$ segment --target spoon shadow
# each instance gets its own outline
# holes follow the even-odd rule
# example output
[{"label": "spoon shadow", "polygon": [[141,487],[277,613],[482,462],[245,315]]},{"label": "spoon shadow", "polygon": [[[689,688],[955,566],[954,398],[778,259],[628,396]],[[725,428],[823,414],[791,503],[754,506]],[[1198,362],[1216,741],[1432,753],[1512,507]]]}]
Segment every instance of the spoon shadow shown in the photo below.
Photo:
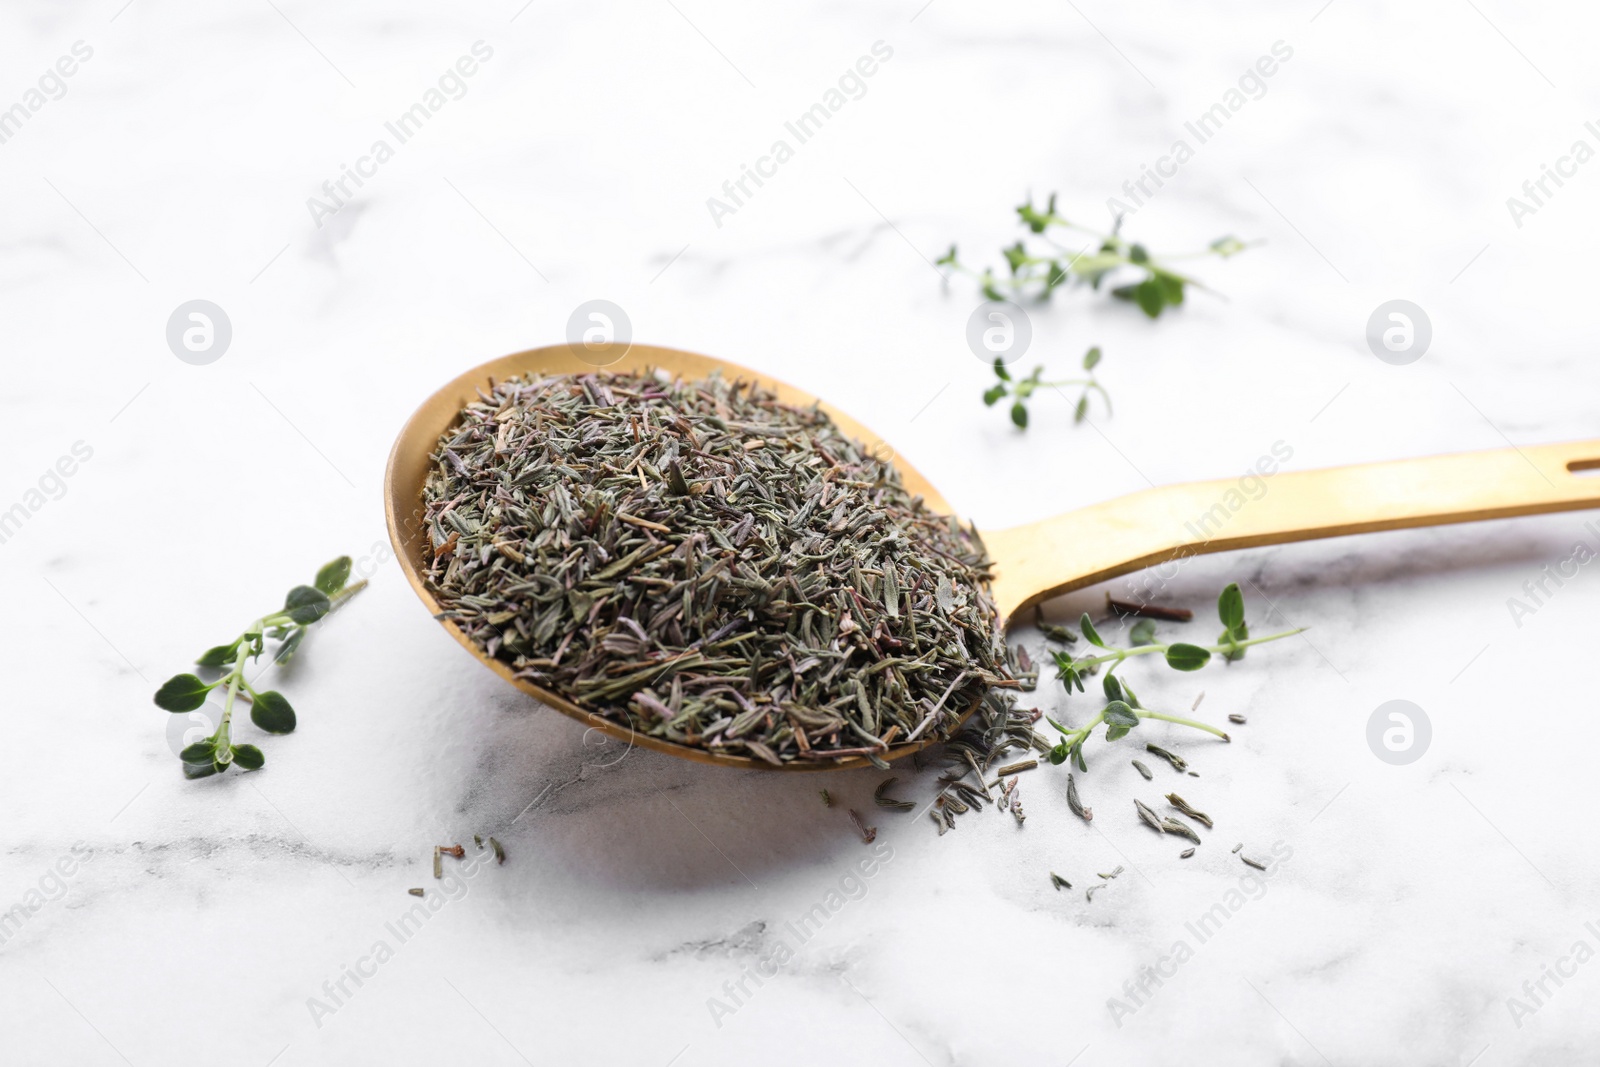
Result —
[{"label": "spoon shadow", "polygon": [[891,774],[901,779],[890,795],[923,805],[932,800],[933,778],[925,775],[915,788],[909,759],[888,773],[853,770],[788,773],[736,770],[689,762],[627,744],[558,715],[523,694],[511,693],[502,700],[508,713],[498,719],[499,738],[485,738],[479,782],[461,802],[465,809],[484,812],[501,840],[534,856],[545,877],[578,884],[593,893],[685,892],[714,886],[754,888],[814,871],[833,871],[870,854],[849,814],[853,807],[868,825],[885,828],[911,823],[914,815],[877,807],[872,793]]}]

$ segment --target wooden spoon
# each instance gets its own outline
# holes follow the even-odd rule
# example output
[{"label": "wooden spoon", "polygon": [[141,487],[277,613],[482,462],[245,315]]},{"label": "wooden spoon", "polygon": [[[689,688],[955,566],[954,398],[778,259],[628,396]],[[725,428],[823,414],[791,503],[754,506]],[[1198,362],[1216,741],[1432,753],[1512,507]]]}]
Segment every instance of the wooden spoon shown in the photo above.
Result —
[{"label": "wooden spoon", "polygon": [[[1600,507],[1600,477],[1581,477],[1583,471],[1600,472],[1600,439],[1564,444],[1494,450],[1272,475],[1254,500],[1236,478],[1152,488],[1020,527],[982,534],[996,567],[993,591],[1002,622],[1043,600],[1162,562],[1197,554],[1358,533]],[[421,500],[433,448],[464,406],[495,381],[524,373],[584,374],[600,368],[621,373],[656,368],[693,381],[720,370],[724,377],[755,381],[792,406],[818,404],[842,430],[876,451],[888,446],[858,421],[796,388],[732,363],[682,351],[636,344],[579,355],[565,344],[508,355],[463,373],[428,398],[405,424],[390,454],[384,485],[387,526],[398,559],[414,590],[435,616],[444,610],[423,578],[425,541]],[[543,703],[622,741],[700,762],[756,769],[778,769],[761,760],[691,747],[640,734],[514,675],[509,665],[486,654],[447,619],[442,624],[467,650],[506,680]],[[895,459],[905,486],[939,512],[953,512],[941,494],[909,463]],[[816,770],[872,765],[863,758],[824,764],[795,760],[783,769]],[[932,742],[923,740],[885,750],[888,761],[903,757]]]}]

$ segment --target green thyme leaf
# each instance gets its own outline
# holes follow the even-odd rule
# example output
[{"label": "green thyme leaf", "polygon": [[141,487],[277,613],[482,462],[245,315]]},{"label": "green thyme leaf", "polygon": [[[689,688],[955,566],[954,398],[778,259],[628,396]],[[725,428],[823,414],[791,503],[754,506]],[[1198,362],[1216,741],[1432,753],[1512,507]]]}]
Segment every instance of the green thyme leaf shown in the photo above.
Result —
[{"label": "green thyme leaf", "polygon": [[207,650],[196,662],[198,666],[206,668],[221,668],[231,665],[236,657],[238,648],[242,641],[242,638],[229,645],[220,645]]},{"label": "green thyme leaf", "polygon": [[162,685],[153,697],[156,705],[170,712],[186,712],[196,710],[204,704],[208,693],[212,687],[193,674],[184,673],[174,676]]},{"label": "green thyme leaf", "polygon": [[1080,619],[1079,630],[1091,644],[1101,648],[1107,647],[1095,628],[1088,614],[1084,612]]},{"label": "green thyme leaf", "polygon": [[1166,296],[1163,287],[1152,277],[1141,282],[1134,288],[1133,298],[1139,307],[1148,317],[1153,319],[1159,316],[1166,302]]},{"label": "green thyme leaf", "polygon": [[215,740],[209,738],[185,747],[179,754],[183,763],[195,765],[211,764],[215,748]]},{"label": "green thyme leaf", "polygon": [[274,656],[274,662],[281,665],[290,661],[304,638],[307,631],[303,628],[297,627],[287,633]]},{"label": "green thyme leaf", "polygon": [[352,559],[348,556],[342,556],[325,565],[320,569],[314,581],[314,585],[317,590],[330,597],[345,587],[352,569]]},{"label": "green thyme leaf", "polygon": [[1203,647],[1185,643],[1177,643],[1168,647],[1165,658],[1170,667],[1182,671],[1191,671],[1198,670],[1205,666],[1210,659],[1211,653]]},{"label": "green thyme leaf", "polygon": [[1245,621],[1243,597],[1237,583],[1231,583],[1223,590],[1218,599],[1219,616],[1225,627],[1235,631],[1244,626]]},{"label": "green thyme leaf", "polygon": [[1022,242],[1018,240],[1016,244],[1002,250],[1012,274],[1014,275],[1027,263],[1028,257],[1026,250]]},{"label": "green thyme leaf", "polygon": [[[1042,233],[1049,225],[1049,215],[1038,212],[1033,206],[1031,201],[1016,208],[1017,213],[1022,222],[1034,233]],[[1052,205],[1054,198],[1052,194]]]},{"label": "green thyme leaf", "polygon": [[1161,288],[1165,302],[1168,306],[1176,307],[1183,305],[1185,294],[1185,283],[1182,278],[1165,272],[1157,271],[1153,273],[1152,278]]},{"label": "green thyme leaf", "polygon": [[1155,643],[1155,621],[1148,619],[1142,619],[1130,629],[1129,635],[1131,643],[1135,646],[1141,646]]},{"label": "green thyme leaf", "polygon": [[1113,700],[1102,712],[1103,720],[1107,724],[1124,727],[1129,729],[1137,727],[1140,721],[1128,704],[1120,700]]},{"label": "green thyme leaf", "polygon": [[251,708],[251,721],[264,731],[281,734],[291,732],[296,728],[296,715],[291,705],[281,694],[274,691],[267,691],[256,695]]},{"label": "green thyme leaf", "polygon": [[295,622],[304,625],[316,622],[329,612],[331,603],[327,595],[318,589],[306,586],[297,586],[287,594],[283,612]]},{"label": "green thyme leaf", "polygon": [[264,755],[257,746],[246,744],[233,745],[233,762],[243,769],[250,770],[260,769],[264,764]]}]

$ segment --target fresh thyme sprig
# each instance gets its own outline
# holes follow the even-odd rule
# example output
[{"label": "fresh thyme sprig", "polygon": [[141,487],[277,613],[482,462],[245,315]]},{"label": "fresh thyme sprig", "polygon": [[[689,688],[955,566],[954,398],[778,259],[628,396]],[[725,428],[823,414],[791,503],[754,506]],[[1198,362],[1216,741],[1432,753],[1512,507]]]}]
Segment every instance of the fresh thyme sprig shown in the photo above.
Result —
[{"label": "fresh thyme sprig", "polygon": [[1157,653],[1162,654],[1169,666],[1182,672],[1202,669],[1215,654],[1233,662],[1244,657],[1247,647],[1296,635],[1304,631],[1303,627],[1251,639],[1244,615],[1243,598],[1237,584],[1230,584],[1218,598],[1218,611],[1224,627],[1215,646],[1201,646],[1182,642],[1163,644],[1154,642],[1154,623],[1147,619],[1134,626],[1130,634],[1134,648],[1115,648],[1107,645],[1097,632],[1086,612],[1080,620],[1080,631],[1090,643],[1103,650],[1104,654],[1076,657],[1066,652],[1052,653],[1060,678],[1070,693],[1075,686],[1079,692],[1084,690],[1083,678],[1095,672],[1101,664],[1111,663],[1111,672],[1128,658]]},{"label": "fresh thyme sprig", "polygon": [[281,664],[291,658],[303,640],[307,629],[365,586],[366,580],[347,585],[353,561],[346,555],[327,564],[317,573],[313,586],[296,586],[288,592],[283,609],[257,619],[232,643],[209,648],[196,662],[202,668],[227,670],[219,679],[208,683],[193,673],[177,674],[162,685],[153,698],[156,705],[172,713],[195,711],[204,704],[211,690],[225,686],[223,710],[218,727],[211,736],[185,747],[180,754],[185,776],[192,779],[223,773],[235,764],[249,771],[264,766],[264,756],[258,746],[233,742],[232,719],[236,699],[243,698],[251,704],[251,721],[264,732],[281,734],[294,731],[297,717],[290,703],[278,691],[256,691],[244,677],[246,663],[262,655],[267,637],[280,642],[273,661]]},{"label": "fresh thyme sprig", "polygon": [[1107,727],[1105,738],[1109,742],[1118,740],[1146,719],[1154,719],[1191,727],[1214,735],[1225,741],[1232,741],[1227,733],[1209,724],[1144,708],[1130,686],[1108,673],[1102,681],[1108,704],[1082,728],[1069,729],[1048,716],[1047,721],[1062,735],[1062,739],[1048,753],[1049,762],[1056,765],[1070,761],[1082,771],[1088,771],[1082,752],[1083,744],[1097,727],[1103,724]]},{"label": "fresh thyme sprig", "polygon": [[[1227,258],[1250,247],[1231,235],[1215,240],[1203,251],[1155,258],[1142,244],[1129,241],[1120,234],[1123,218],[1118,216],[1108,234],[1071,221],[1056,212],[1056,194],[1051,194],[1045,211],[1036,210],[1031,199],[1015,209],[1021,222],[1052,247],[1049,251],[1030,250],[1023,239],[1003,250],[1009,273],[999,277],[990,267],[978,272],[959,261],[955,244],[936,263],[977,278],[985,298],[998,301],[1025,295],[1048,301],[1056,289],[1072,285],[1086,285],[1097,292],[1107,280],[1128,279],[1110,290],[1112,297],[1134,303],[1151,319],[1184,302],[1186,288],[1192,284],[1204,288],[1203,283],[1168,266],[1171,260],[1211,256]],[[1076,253],[1053,240],[1047,232],[1053,228],[1090,237],[1091,245]]]},{"label": "fresh thyme sprig", "polygon": [[1255,638],[1249,636],[1242,594],[1236,583],[1228,585],[1218,598],[1218,613],[1224,627],[1215,646],[1203,646],[1180,642],[1164,644],[1155,641],[1155,625],[1144,619],[1130,630],[1132,648],[1109,647],[1098,633],[1087,613],[1080,618],[1080,632],[1089,643],[1104,651],[1100,654],[1075,656],[1067,652],[1053,652],[1058,674],[1068,693],[1085,690],[1084,678],[1110,663],[1101,685],[1109,703],[1086,726],[1072,730],[1050,719],[1051,725],[1064,736],[1048,753],[1053,764],[1071,761],[1081,770],[1087,770],[1082,753],[1083,743],[1097,726],[1106,725],[1106,741],[1118,740],[1145,719],[1156,719],[1196,728],[1229,741],[1227,733],[1208,724],[1145,709],[1129,685],[1113,676],[1116,669],[1129,658],[1158,653],[1177,671],[1201,670],[1215,654],[1230,662],[1243,658],[1248,647],[1303,633],[1304,627]]},{"label": "fresh thyme sprig", "polygon": [[1088,416],[1090,391],[1098,392],[1105,403],[1107,414],[1111,414],[1111,402],[1108,394],[1092,373],[1101,360],[1101,350],[1097,345],[1086,352],[1081,365],[1087,377],[1046,382],[1041,380],[1043,366],[1036,366],[1028,377],[1014,380],[1000,358],[994,359],[993,368],[998,381],[983,393],[984,404],[991,407],[1007,396],[1012,397],[1010,416],[1012,423],[1020,429],[1026,429],[1029,422],[1027,401],[1035,391],[1041,388],[1057,388],[1075,386],[1083,388],[1074,407],[1074,423],[1080,423]]}]

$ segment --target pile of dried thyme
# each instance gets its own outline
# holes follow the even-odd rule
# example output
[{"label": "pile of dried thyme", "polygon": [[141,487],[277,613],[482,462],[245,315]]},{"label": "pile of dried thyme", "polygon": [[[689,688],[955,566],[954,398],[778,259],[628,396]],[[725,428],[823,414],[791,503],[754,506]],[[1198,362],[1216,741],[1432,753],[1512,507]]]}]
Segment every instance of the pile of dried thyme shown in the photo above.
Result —
[{"label": "pile of dried thyme", "polygon": [[881,753],[899,741],[947,736],[961,715],[996,686],[1015,687],[988,587],[989,562],[975,529],[934,512],[905,489],[895,468],[846,436],[819,409],[790,407],[751,383],[716,378],[689,382],[656,373],[510,378],[481,393],[439,442],[424,493],[430,582],[450,618],[480,647],[532,682],[647,735],[776,764],[864,756],[885,767]]}]

